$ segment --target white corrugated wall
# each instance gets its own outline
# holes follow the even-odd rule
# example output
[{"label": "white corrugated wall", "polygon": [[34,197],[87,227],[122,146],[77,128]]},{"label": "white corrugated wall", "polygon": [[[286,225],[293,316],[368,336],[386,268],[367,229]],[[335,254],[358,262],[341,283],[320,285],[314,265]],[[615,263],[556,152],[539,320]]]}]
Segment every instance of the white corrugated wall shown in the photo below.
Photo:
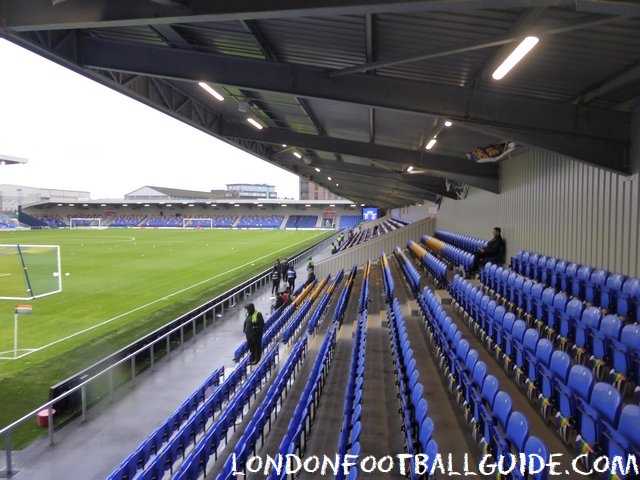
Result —
[{"label": "white corrugated wall", "polygon": [[465,200],[457,201],[443,198],[436,227],[490,239],[492,226],[501,226],[507,245],[507,255],[511,258],[520,248],[630,276],[640,277],[640,257],[638,253],[638,238],[640,234],[640,214],[639,177],[637,172],[629,177],[539,150],[532,150],[501,164],[501,193],[498,195],[472,188]]}]

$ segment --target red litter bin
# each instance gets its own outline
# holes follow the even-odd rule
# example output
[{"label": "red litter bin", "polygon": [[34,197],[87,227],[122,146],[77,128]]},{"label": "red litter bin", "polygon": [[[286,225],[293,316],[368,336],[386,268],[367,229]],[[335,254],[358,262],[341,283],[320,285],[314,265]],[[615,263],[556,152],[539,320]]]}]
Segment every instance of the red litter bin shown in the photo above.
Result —
[{"label": "red litter bin", "polygon": [[[37,422],[39,427],[48,427],[49,409],[43,409],[37,413]],[[56,411],[55,409],[51,409],[52,415],[55,415]]]}]

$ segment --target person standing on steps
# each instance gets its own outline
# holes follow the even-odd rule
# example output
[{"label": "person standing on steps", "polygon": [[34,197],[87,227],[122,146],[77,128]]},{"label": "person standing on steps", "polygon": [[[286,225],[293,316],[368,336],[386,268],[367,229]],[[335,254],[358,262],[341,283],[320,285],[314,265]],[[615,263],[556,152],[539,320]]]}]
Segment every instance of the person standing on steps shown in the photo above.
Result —
[{"label": "person standing on steps", "polygon": [[250,353],[249,365],[255,365],[260,361],[262,352],[262,339],[264,327],[264,320],[262,314],[256,310],[253,303],[250,303],[245,306],[246,313],[243,328],[247,342],[248,349]]}]

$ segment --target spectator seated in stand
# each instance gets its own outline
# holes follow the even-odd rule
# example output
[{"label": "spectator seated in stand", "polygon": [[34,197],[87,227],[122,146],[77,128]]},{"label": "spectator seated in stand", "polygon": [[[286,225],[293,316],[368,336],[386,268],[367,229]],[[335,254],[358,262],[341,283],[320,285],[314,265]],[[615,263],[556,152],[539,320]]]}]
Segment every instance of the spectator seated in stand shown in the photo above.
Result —
[{"label": "spectator seated in stand", "polygon": [[484,264],[489,262],[500,265],[504,263],[506,254],[506,245],[504,240],[501,235],[501,228],[495,226],[492,231],[493,237],[487,244],[486,248],[480,248],[476,254],[473,266],[471,270],[473,273],[477,273],[484,265]]}]

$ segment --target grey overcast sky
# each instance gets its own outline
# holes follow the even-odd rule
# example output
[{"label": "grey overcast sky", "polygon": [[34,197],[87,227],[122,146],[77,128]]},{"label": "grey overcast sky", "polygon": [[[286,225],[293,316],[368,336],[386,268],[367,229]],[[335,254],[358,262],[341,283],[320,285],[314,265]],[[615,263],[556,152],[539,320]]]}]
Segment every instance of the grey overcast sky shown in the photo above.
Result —
[{"label": "grey overcast sky", "polygon": [[0,154],[26,158],[27,165],[0,165],[0,183],[42,188],[89,191],[92,199],[119,198],[145,185],[205,191],[225,188],[228,183],[264,183],[275,186],[280,198],[298,198],[298,177],[140,103],[0,38],[0,63],[2,70],[0,77]]}]

